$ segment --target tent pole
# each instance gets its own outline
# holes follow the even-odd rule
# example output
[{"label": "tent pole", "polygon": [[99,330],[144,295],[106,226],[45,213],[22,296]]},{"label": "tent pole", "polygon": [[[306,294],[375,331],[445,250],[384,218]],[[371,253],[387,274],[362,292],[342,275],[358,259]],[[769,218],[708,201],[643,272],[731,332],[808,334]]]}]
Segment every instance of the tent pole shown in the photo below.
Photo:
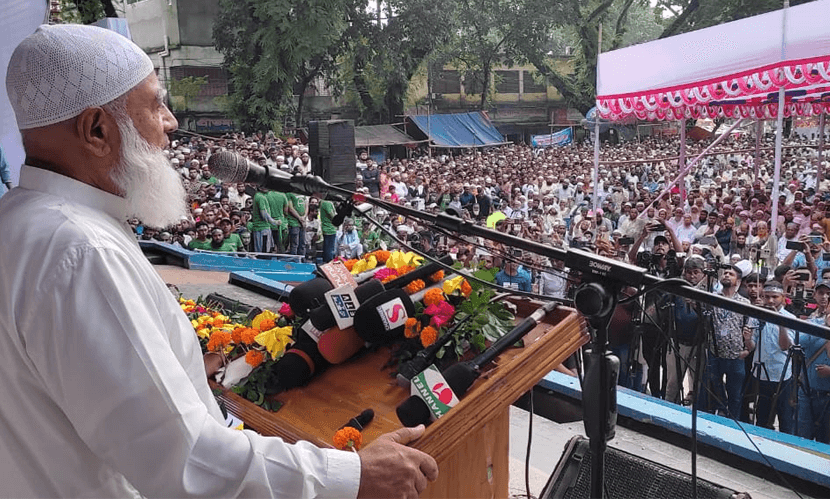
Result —
[{"label": "tent pole", "polygon": [[760,163],[760,158],[761,138],[763,131],[763,120],[758,120],[756,123],[756,140],[754,160],[754,174],[753,178],[755,182],[759,179]]},{"label": "tent pole", "polygon": [[731,132],[743,122],[743,117],[734,124],[722,135],[718,137],[703,151],[690,162],[687,163],[683,171],[679,172],[677,177],[668,185],[664,189],[646,208],[647,209],[652,206],[669,192],[677,184],[681,177],[690,171],[692,167],[714,147],[724,139],[729,136]]},{"label": "tent pole", "polygon": [[680,146],[678,162],[679,180],[680,198],[683,202],[686,198],[685,173],[684,174],[686,155],[686,138],[685,119],[681,119],[679,124],[680,142]]},{"label": "tent pole", "polygon": [[817,155],[818,161],[816,169],[816,193],[821,196],[820,189],[824,173],[822,164],[823,158],[823,151],[825,143],[825,117],[826,115],[823,110],[819,119],[819,136],[818,153]]},{"label": "tent pole", "polygon": [[[778,230],[778,200],[780,189],[780,175],[782,151],[783,125],[785,97],[784,84],[779,88],[778,95],[777,122],[775,146],[774,175],[774,180],[772,194],[772,211],[770,223],[770,231],[771,237],[779,237]],[[785,60],[786,40],[786,28],[787,10],[789,6],[789,0],[784,0],[784,8],[782,14],[782,35],[781,54],[782,60]]]}]

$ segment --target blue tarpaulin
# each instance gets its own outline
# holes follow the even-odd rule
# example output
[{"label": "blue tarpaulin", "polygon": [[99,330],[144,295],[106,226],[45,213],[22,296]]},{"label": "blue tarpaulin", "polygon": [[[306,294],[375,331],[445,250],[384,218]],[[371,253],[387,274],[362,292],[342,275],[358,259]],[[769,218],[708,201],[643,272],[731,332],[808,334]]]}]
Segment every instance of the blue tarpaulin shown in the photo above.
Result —
[{"label": "blue tarpaulin", "polygon": [[506,143],[502,136],[485,115],[481,112],[473,112],[469,113],[408,116],[410,120],[430,139],[436,147],[456,148],[465,147],[478,147],[498,145]]}]

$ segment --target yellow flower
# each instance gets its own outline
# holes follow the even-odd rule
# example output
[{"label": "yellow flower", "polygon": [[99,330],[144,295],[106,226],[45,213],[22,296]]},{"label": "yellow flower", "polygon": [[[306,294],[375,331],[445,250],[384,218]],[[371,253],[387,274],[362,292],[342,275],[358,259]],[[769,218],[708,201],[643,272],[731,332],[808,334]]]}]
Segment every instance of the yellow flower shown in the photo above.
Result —
[{"label": "yellow flower", "polygon": [[273,358],[278,358],[284,351],[286,346],[294,341],[291,339],[292,329],[290,325],[285,327],[277,327],[261,333],[255,337],[255,342],[265,347],[272,357]]},{"label": "yellow flower", "polygon": [[196,329],[196,333],[200,338],[205,339],[210,337],[210,332],[208,328],[204,328],[200,327],[200,328]]},{"label": "yellow flower", "polygon": [[444,281],[442,288],[446,295],[451,295],[454,291],[459,289],[464,281],[464,276],[457,276],[457,277]]},{"label": "yellow flower", "polygon": [[393,251],[390,255],[386,263],[387,268],[397,269],[404,266],[417,266],[424,258],[412,252],[404,253],[400,251]]},{"label": "yellow flower", "polygon": [[264,310],[253,319],[251,327],[258,330],[261,330],[261,326],[264,321],[271,320],[274,324],[278,320],[279,316],[273,312],[269,310]]},{"label": "yellow flower", "polygon": [[200,323],[196,320],[195,319],[190,321],[194,329],[198,329],[200,327]]},{"label": "yellow flower", "polygon": [[361,259],[354,263],[354,264],[351,269],[351,274],[356,275],[367,270],[368,270],[367,265],[368,261]]}]

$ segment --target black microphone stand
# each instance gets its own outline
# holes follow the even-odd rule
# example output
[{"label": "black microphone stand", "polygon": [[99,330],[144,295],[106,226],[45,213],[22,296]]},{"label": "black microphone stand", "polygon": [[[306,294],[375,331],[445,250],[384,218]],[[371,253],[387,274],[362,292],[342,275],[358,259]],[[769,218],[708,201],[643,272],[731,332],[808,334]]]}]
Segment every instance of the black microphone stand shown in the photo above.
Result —
[{"label": "black microphone stand", "polygon": [[592,453],[591,489],[593,497],[602,498],[604,486],[604,456],[607,440],[614,435],[613,427],[616,420],[616,373],[619,368],[619,360],[607,353],[608,336],[607,329],[622,286],[644,287],[648,290],[659,288],[672,294],[812,334],[830,340],[830,329],[813,323],[781,315],[774,311],[743,303],[698,289],[674,279],[668,280],[646,274],[646,269],[576,249],[565,250],[503,233],[443,213],[437,214],[425,212],[355,193],[343,188],[330,185],[320,178],[308,175],[295,175],[290,180],[290,189],[301,194],[329,193],[353,199],[355,203],[365,202],[399,215],[416,218],[459,235],[477,236],[562,261],[571,269],[582,273],[583,284],[578,288],[575,300],[577,309],[585,315],[594,331],[589,364],[586,369],[584,404],[590,404],[589,398],[596,401],[595,411],[585,411],[585,425]]}]

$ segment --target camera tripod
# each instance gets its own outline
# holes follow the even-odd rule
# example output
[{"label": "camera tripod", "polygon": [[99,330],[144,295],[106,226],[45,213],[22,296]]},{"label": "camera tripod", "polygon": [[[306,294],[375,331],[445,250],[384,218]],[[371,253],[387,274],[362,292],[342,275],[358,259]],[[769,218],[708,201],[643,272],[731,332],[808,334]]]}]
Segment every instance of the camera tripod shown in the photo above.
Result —
[{"label": "camera tripod", "polygon": [[[788,350],[787,356],[777,388],[772,398],[771,404],[773,411],[771,411],[767,424],[771,427],[774,414],[774,409],[780,397],[783,388],[787,382],[792,384],[789,403],[794,406],[793,423],[793,432],[797,435],[799,403],[799,388],[805,394],[808,401],[810,397],[810,389],[807,371],[807,365],[804,352],[800,344],[800,333],[795,330],[795,340]],[[789,380],[784,379],[789,365],[791,364],[792,368],[792,372]]]}]

